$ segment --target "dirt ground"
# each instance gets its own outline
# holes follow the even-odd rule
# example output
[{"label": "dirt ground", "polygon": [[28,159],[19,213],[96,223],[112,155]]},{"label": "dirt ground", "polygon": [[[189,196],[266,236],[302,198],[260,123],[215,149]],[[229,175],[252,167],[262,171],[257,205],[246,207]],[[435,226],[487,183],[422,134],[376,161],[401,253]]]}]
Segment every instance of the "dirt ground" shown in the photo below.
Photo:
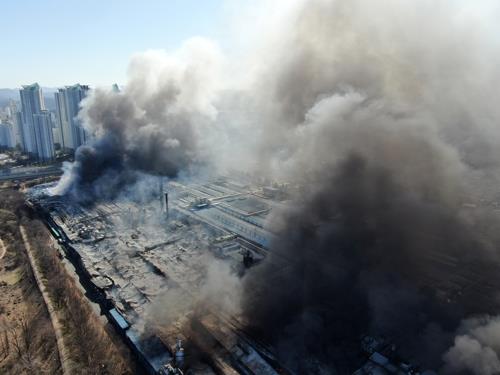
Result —
[{"label": "dirt ground", "polygon": [[61,374],[59,359],[55,345],[55,338],[51,323],[38,290],[33,283],[33,277],[23,251],[15,213],[10,210],[13,206],[6,204],[6,200],[13,199],[12,203],[16,202],[18,196],[0,191],[0,252],[0,374]]},{"label": "dirt ground", "polygon": [[[72,374],[113,375],[138,374],[142,372],[132,359],[128,349],[109,324],[104,324],[101,318],[94,312],[74,279],[67,271],[61,260],[57,245],[44,225],[25,205],[23,193],[16,189],[0,189],[0,374],[63,374],[63,367]],[[35,267],[45,295],[44,300],[34,276],[27,253],[26,245],[29,245],[31,260]],[[59,351],[54,330],[54,320],[59,321]],[[65,366],[61,366],[59,355],[62,342],[64,349]],[[26,228],[24,242],[21,234],[20,227]],[[52,321],[47,308],[48,304],[52,309]],[[48,298],[50,303],[46,304]]]}]

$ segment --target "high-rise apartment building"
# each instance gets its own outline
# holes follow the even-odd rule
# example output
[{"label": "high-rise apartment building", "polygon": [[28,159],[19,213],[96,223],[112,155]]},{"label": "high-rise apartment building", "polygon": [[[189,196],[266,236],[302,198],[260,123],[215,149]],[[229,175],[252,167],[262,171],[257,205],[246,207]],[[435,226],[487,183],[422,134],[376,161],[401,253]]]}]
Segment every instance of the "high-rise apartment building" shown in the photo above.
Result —
[{"label": "high-rise apartment building", "polygon": [[81,101],[87,96],[89,90],[89,86],[77,84],[72,86],[67,86],[58,90],[55,95],[57,118],[57,126],[61,135],[61,148],[68,150],[76,150],[80,145],[85,144],[88,140],[88,135],[82,125],[78,116]]},{"label": "high-rise apartment building", "polygon": [[13,126],[10,122],[6,122],[4,123],[0,123],[0,147],[4,148],[11,148],[15,147],[13,131]]},{"label": "high-rise apartment building", "polygon": [[22,118],[22,114],[19,110],[15,115],[14,119],[14,127],[16,143],[16,146],[19,146],[23,151],[25,148],[25,141],[23,123]]},{"label": "high-rise apartment building", "polygon": [[22,149],[24,149],[23,125],[22,120],[22,113],[19,111],[17,103],[13,100],[10,100],[8,106],[10,114],[10,120],[12,124],[13,138],[14,147],[18,146]]},{"label": "high-rise apartment building", "polygon": [[23,86],[20,92],[21,104],[22,108],[21,113],[22,122],[23,150],[33,156],[38,156],[34,122],[34,115],[41,114],[45,109],[42,91],[38,83],[34,83],[34,84]]},{"label": "high-rise apartment building", "polygon": [[56,122],[58,130],[60,137],[61,144],[60,145],[63,150],[69,150],[73,149],[73,138],[67,115],[66,108],[66,100],[65,89],[60,89],[55,93],[56,115]]},{"label": "high-rise apartment building", "polygon": [[40,114],[33,114],[36,147],[37,151],[37,155],[40,160],[46,161],[54,159],[55,155],[54,142],[53,138],[52,125],[51,115],[49,111],[43,110]]}]

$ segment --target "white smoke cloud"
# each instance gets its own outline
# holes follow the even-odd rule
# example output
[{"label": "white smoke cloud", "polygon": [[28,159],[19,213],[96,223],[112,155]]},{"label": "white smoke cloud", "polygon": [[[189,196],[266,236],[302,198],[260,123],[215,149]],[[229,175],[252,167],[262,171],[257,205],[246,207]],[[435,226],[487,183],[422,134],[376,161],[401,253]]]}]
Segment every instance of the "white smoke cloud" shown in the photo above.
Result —
[{"label": "white smoke cloud", "polygon": [[459,330],[459,334],[455,337],[454,345],[444,354],[445,368],[445,372],[451,374],[466,372],[470,372],[479,375],[494,375],[500,373],[500,317],[496,317],[484,316],[486,317],[468,319],[463,322]]},{"label": "white smoke cloud", "polygon": [[231,269],[227,264],[206,254],[203,259],[203,263],[198,270],[203,276],[199,290],[194,289],[189,291],[177,286],[171,286],[154,299],[152,304],[148,305],[140,321],[136,322],[138,327],[143,331],[160,331],[172,324],[183,324],[197,318],[199,313],[202,316],[210,311],[222,317],[237,316],[240,312],[242,291],[241,280]]},{"label": "white smoke cloud", "polygon": [[200,300],[202,305],[208,306],[213,308],[217,311],[228,316],[235,316],[240,314],[241,302],[241,281],[230,268],[227,263],[213,259],[208,261],[206,280],[200,291]]}]

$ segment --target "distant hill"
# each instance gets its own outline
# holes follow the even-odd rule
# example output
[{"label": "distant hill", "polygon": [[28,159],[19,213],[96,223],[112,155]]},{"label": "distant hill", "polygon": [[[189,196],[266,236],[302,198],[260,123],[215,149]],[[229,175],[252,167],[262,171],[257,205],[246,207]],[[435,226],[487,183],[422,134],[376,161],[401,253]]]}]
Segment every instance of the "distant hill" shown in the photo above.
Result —
[{"label": "distant hill", "polygon": [[[19,93],[19,89],[0,88],[0,107],[6,106],[11,99],[19,102],[20,100]],[[42,87],[42,90],[46,107],[49,110],[55,110],[55,103],[54,94],[57,90],[56,88]]]}]

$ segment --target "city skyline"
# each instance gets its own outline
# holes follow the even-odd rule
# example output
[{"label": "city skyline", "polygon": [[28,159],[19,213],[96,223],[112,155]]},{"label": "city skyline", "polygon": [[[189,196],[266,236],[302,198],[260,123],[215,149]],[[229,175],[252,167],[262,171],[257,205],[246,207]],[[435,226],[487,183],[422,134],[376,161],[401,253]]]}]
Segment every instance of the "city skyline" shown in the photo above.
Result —
[{"label": "city skyline", "polygon": [[[55,159],[62,154],[73,154],[78,147],[87,143],[91,135],[83,127],[79,115],[82,100],[87,96],[90,90],[89,85],[76,84],[60,88],[53,92],[45,93],[37,81],[28,85],[22,85],[15,95],[12,89],[12,96],[6,104],[0,105],[0,148],[4,150],[21,151],[31,161],[47,162]],[[47,106],[45,100],[52,100],[55,106]],[[111,90],[120,90],[112,85]]]}]

